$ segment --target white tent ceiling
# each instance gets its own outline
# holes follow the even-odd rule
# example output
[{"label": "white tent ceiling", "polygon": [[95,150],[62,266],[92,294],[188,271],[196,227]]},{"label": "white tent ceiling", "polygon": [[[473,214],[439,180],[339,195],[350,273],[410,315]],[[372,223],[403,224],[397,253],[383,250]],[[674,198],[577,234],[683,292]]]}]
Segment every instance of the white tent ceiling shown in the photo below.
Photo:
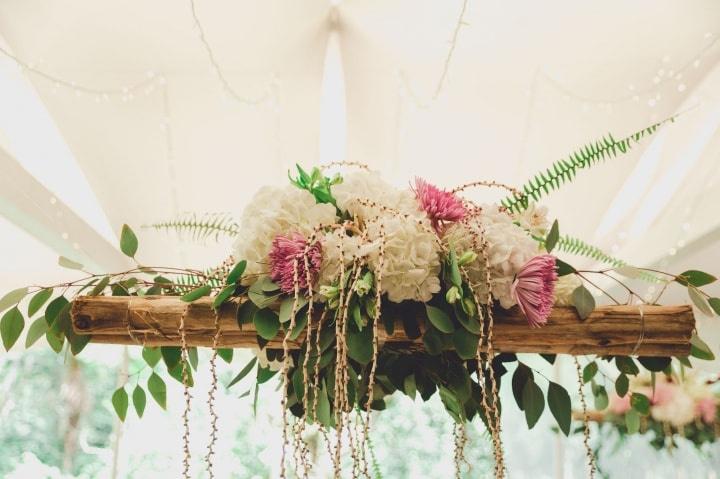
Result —
[{"label": "white tent ceiling", "polygon": [[[634,152],[585,173],[546,201],[564,232],[580,236],[636,263],[649,264],[696,244],[714,263],[703,268],[720,270],[717,248],[720,192],[720,66],[720,3],[713,0],[609,2],[468,2],[459,25],[463,2],[392,0],[296,1],[195,0],[196,26],[190,1],[4,0],[0,3],[0,46],[27,66],[21,71],[5,66],[0,75],[22,75],[56,126],[84,176],[67,173],[61,182],[87,182],[115,232],[124,223],[138,226],[186,212],[227,211],[236,216],[261,184],[284,181],[286,170],[295,162],[310,165],[333,159],[367,162],[400,184],[416,174],[448,187],[473,179],[494,179],[517,184],[574,149],[609,132],[621,137],[682,110],[688,112]],[[32,176],[7,165],[16,162],[31,172],[60,160],[49,154],[33,161],[34,169],[10,128],[4,127],[0,139],[11,156],[2,156],[2,174],[26,195],[0,192],[1,213],[25,229],[41,211],[27,203],[45,204],[56,191],[51,177],[35,189]],[[141,259],[148,263],[186,262],[208,266],[225,254],[219,246],[215,252],[177,245],[165,236],[147,232],[143,235]],[[107,268],[118,263],[106,250],[105,237],[77,223],[71,236],[79,255]],[[10,122],[25,107],[5,97],[0,114]],[[42,229],[43,241],[65,255],[67,250]],[[70,206],[97,231],[103,225]],[[50,227],[60,237],[68,229],[63,222]]]}]

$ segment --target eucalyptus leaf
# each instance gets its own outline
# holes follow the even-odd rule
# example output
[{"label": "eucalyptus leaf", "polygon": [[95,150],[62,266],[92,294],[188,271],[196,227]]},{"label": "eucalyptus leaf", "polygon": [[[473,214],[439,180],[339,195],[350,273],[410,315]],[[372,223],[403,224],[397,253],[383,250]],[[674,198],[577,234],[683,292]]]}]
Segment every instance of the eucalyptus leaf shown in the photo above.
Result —
[{"label": "eucalyptus leaf", "polygon": [[162,355],[160,347],[151,347],[145,346],[142,350],[142,356],[148,366],[149,365],[152,369],[156,366],[162,357]]},{"label": "eucalyptus leaf", "polygon": [[95,285],[89,294],[89,296],[97,296],[103,292],[108,285],[110,281],[110,276],[104,276],[100,281],[100,282]]},{"label": "eucalyptus leaf", "polygon": [[133,404],[136,411],[138,417],[142,418],[146,405],[147,398],[144,389],[137,384],[133,391],[132,398]]},{"label": "eucalyptus leaf", "polygon": [[28,307],[28,318],[30,318],[36,314],[45,303],[49,300],[53,293],[53,288],[47,288],[39,291],[33,296],[29,302]]},{"label": "eucalyptus leaf", "polygon": [[69,269],[78,270],[82,270],[84,266],[80,263],[74,261],[66,257],[62,256],[61,255],[58,259],[58,265],[64,268]]},{"label": "eucalyptus leaf", "polygon": [[129,257],[134,258],[137,252],[138,246],[138,240],[135,234],[131,228],[126,224],[124,224],[121,231],[120,244],[120,248],[123,253]]},{"label": "eucalyptus leaf", "polygon": [[715,358],[714,354],[708,345],[695,333],[693,333],[690,340],[691,348],[690,356],[704,360],[714,360]]},{"label": "eucalyptus leaf", "polygon": [[239,382],[250,373],[257,362],[257,358],[255,355],[243,368],[232,380],[227,387],[228,389]]},{"label": "eucalyptus leaf", "polygon": [[363,365],[367,365],[372,360],[373,352],[373,333],[372,328],[368,327],[359,332],[355,332],[349,331],[347,337],[348,355],[354,360]]},{"label": "eucalyptus leaf", "polygon": [[255,314],[253,318],[253,322],[256,330],[259,336],[268,341],[276,337],[280,328],[280,324],[277,313],[276,313],[269,309],[265,308],[263,309],[259,309]]},{"label": "eucalyptus leaf", "polygon": [[16,305],[5,313],[0,321],[0,335],[6,351],[9,351],[16,342],[23,330],[25,325],[24,317]]},{"label": "eucalyptus leaf", "polygon": [[594,360],[593,362],[588,363],[584,368],[582,374],[583,378],[583,382],[586,383],[590,382],[594,377],[598,371],[598,367]]},{"label": "eucalyptus leaf", "polygon": [[593,386],[594,406],[596,410],[601,411],[608,407],[609,403],[609,398],[606,390],[604,386],[594,384]]},{"label": "eucalyptus leaf", "polygon": [[425,305],[427,316],[432,325],[440,331],[444,333],[452,333],[455,329],[453,324],[449,316],[442,309],[426,304]]},{"label": "eucalyptus leaf", "polygon": [[714,276],[709,274],[702,271],[694,270],[689,270],[682,273],[676,277],[675,281],[679,283],[687,286],[689,285],[697,287],[703,286],[714,282],[718,279]]},{"label": "eucalyptus leaf", "polygon": [[580,318],[584,320],[590,315],[595,308],[595,301],[593,296],[585,286],[581,285],[572,292],[572,303],[575,307]]},{"label": "eucalyptus leaf", "polygon": [[46,334],[48,330],[48,325],[43,315],[34,321],[30,326],[27,333],[25,343],[25,347],[28,348],[32,346],[36,341]]},{"label": "eucalyptus leaf", "polygon": [[575,273],[577,271],[574,267],[563,261],[557,258],[555,258],[556,263],[556,267],[558,276],[564,276]]},{"label": "eucalyptus leaf", "polygon": [[231,285],[237,283],[242,276],[246,268],[247,264],[247,260],[241,260],[235,265],[226,278],[226,284]]},{"label": "eucalyptus leaf", "polygon": [[670,365],[671,361],[671,357],[638,357],[637,359],[643,367],[652,372],[659,372],[663,371]]},{"label": "eucalyptus leaf", "polygon": [[438,334],[435,330],[428,328],[423,336],[423,343],[426,351],[429,355],[434,356],[439,355],[442,351],[442,341]]},{"label": "eucalyptus leaf", "polygon": [[[279,314],[279,321],[282,323],[289,321],[292,313],[293,307],[295,304],[295,297],[288,297],[283,300],[280,305]],[[308,299],[300,295],[297,299],[296,314],[308,303]]]},{"label": "eucalyptus leaf", "polygon": [[218,348],[217,351],[217,355],[224,361],[229,364],[232,362],[234,351],[232,348]]},{"label": "eucalyptus leaf", "polygon": [[548,406],[558,425],[561,431],[567,436],[569,435],[571,423],[571,402],[569,394],[563,387],[551,381],[549,383],[547,394]]},{"label": "eucalyptus leaf", "polygon": [[226,300],[232,296],[236,289],[236,286],[233,284],[226,286],[214,297],[212,307],[217,310]]},{"label": "eucalyptus leaf", "polygon": [[237,322],[241,329],[243,325],[252,323],[255,314],[258,310],[258,307],[251,301],[245,301],[238,307],[237,314]]},{"label": "eucalyptus leaf", "polygon": [[705,316],[712,317],[715,315],[713,310],[705,298],[699,291],[697,288],[691,286],[687,288],[689,296],[693,303]]},{"label": "eucalyptus leaf", "polygon": [[625,413],[625,423],[627,430],[628,434],[634,434],[638,432],[640,427],[640,416],[637,411],[631,409]]},{"label": "eucalyptus leaf", "polygon": [[716,315],[720,315],[720,298],[713,298],[715,297],[707,299],[708,303]]},{"label": "eucalyptus leaf", "polygon": [[521,362],[518,362],[518,365],[512,377],[512,391],[516,402],[520,410],[524,410],[523,399],[522,394],[527,382],[533,380],[533,372],[528,366]]},{"label": "eucalyptus leaf", "polygon": [[148,377],[147,386],[148,390],[153,398],[156,402],[162,409],[166,409],[166,400],[167,394],[166,385],[162,378],[154,372]]},{"label": "eucalyptus leaf", "polygon": [[559,225],[557,220],[555,220],[552,225],[550,230],[545,240],[545,248],[548,253],[552,252],[556,245],[559,239]]},{"label": "eucalyptus leaf", "polygon": [[0,313],[11,307],[18,304],[28,293],[28,287],[15,289],[4,295],[0,300]]},{"label": "eucalyptus leaf", "polygon": [[616,392],[619,397],[624,397],[628,393],[629,385],[629,380],[627,376],[622,372],[617,378],[615,382],[615,388]]},{"label": "eucalyptus leaf", "polygon": [[278,371],[274,371],[267,367],[258,366],[256,379],[258,384],[263,384],[269,380],[278,373]]},{"label": "eucalyptus leaf", "polygon": [[117,389],[112,396],[111,401],[113,407],[119,419],[124,422],[126,417],[129,403],[128,395],[123,386],[122,388]]},{"label": "eucalyptus leaf", "polygon": [[630,403],[632,409],[636,411],[642,415],[648,415],[650,411],[650,401],[648,397],[643,394],[635,392],[631,394]]},{"label": "eucalyptus leaf", "polygon": [[541,416],[545,406],[545,402],[543,393],[539,386],[532,380],[528,380],[523,388],[522,397],[523,411],[524,409],[527,424],[529,429],[533,428]]},{"label": "eucalyptus leaf", "polygon": [[180,362],[182,354],[180,347],[172,346],[161,346],[160,349],[162,358],[166,365],[169,370],[176,366]]},{"label": "eucalyptus leaf", "polygon": [[198,287],[183,295],[180,299],[185,302],[193,302],[202,297],[207,296],[213,291],[210,285],[204,285],[199,287]]},{"label": "eucalyptus leaf", "polygon": [[615,359],[616,366],[618,370],[625,374],[630,375],[637,375],[641,372],[638,367],[635,363],[632,358],[625,356],[616,356]]},{"label": "eucalyptus leaf", "polygon": [[457,328],[453,334],[453,344],[458,355],[462,359],[468,360],[476,357],[476,354],[480,337],[467,331],[465,328]]}]

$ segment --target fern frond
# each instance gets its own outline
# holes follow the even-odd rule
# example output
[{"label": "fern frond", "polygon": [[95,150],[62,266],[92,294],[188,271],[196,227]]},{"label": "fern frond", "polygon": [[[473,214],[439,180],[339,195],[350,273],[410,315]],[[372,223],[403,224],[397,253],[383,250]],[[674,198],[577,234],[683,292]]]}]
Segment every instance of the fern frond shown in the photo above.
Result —
[{"label": "fern frond", "polygon": [[512,213],[517,213],[526,209],[531,199],[535,201],[564,184],[574,179],[579,169],[588,168],[600,162],[627,152],[642,139],[655,133],[662,124],[675,121],[676,115],[643,129],[624,138],[617,140],[610,134],[600,140],[585,146],[570,154],[568,158],[556,161],[550,167],[531,178],[520,190],[520,194],[507,197],[501,203]]},{"label": "fern frond", "polygon": [[223,287],[225,279],[236,262],[233,257],[229,256],[223,263],[213,268],[208,268],[202,271],[202,274],[186,273],[171,276],[177,288],[191,289],[205,284],[209,285],[214,289]]},{"label": "fern frond", "polygon": [[[563,235],[558,240],[554,249],[567,253],[589,258],[601,263],[606,264],[614,268],[620,268],[630,266],[628,263],[621,259],[611,256],[598,247],[587,243],[579,238]],[[661,281],[654,275],[645,271],[638,272],[638,279],[655,283]]]},{"label": "fern frond", "polygon": [[198,215],[194,213],[189,213],[174,219],[160,222],[149,225],[153,229],[166,232],[173,231],[182,237],[187,235],[194,241],[203,241],[209,238],[219,241],[221,236],[227,236],[233,238],[239,234],[239,224],[227,213],[206,213],[202,215]]}]

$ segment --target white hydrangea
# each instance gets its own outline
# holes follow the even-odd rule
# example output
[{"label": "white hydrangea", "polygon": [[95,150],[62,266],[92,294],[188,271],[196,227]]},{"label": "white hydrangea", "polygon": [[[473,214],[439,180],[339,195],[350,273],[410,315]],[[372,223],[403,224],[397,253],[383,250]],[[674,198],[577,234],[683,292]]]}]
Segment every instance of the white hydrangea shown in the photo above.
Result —
[{"label": "white hydrangea", "polygon": [[[365,245],[351,244],[351,248],[361,248],[362,255],[366,255],[371,268],[375,269],[379,267],[380,222],[384,227],[386,239],[383,268],[382,290],[387,294],[389,301],[400,302],[406,300],[429,301],[434,293],[440,292],[440,248],[424,212],[420,210],[414,193],[408,189],[400,190],[385,182],[375,172],[359,171],[346,176],[342,184],[334,186],[332,191],[339,207],[365,223],[367,237]],[[335,253],[328,261],[330,266],[321,273],[321,278],[327,279],[336,276],[339,265],[339,254]],[[411,217],[402,218],[391,212],[383,212],[376,207],[361,204],[358,200],[365,199]],[[337,244],[335,239],[326,237],[328,246]]]},{"label": "white hydrangea", "polygon": [[535,203],[530,203],[527,208],[514,216],[515,221],[519,224],[519,226],[528,231],[532,235],[539,237],[543,237],[546,235],[549,224],[547,217],[548,209],[544,206],[540,206]]},{"label": "white hydrangea", "polygon": [[559,277],[555,287],[555,304],[559,306],[568,306],[572,305],[572,294],[576,288],[580,286],[583,282],[574,274],[570,274]]},{"label": "white hydrangea", "polygon": [[[488,257],[490,266],[490,275],[491,291],[494,298],[499,301],[502,308],[511,308],[515,303],[511,294],[511,286],[515,276],[524,265],[532,258],[538,254],[538,244],[520,227],[514,224],[511,216],[504,212],[499,210],[496,205],[484,205],[480,220],[485,232],[485,236],[489,245]],[[473,235],[464,224],[456,224],[451,227],[444,236],[444,240],[448,246],[452,244],[458,254],[473,249],[472,239]],[[471,281],[483,298],[486,293],[484,260],[480,254],[477,260],[466,267]]]},{"label": "white hydrangea", "polygon": [[266,273],[268,269],[268,256],[273,240],[277,235],[298,232],[309,236],[318,224],[333,224],[336,220],[335,207],[329,204],[317,204],[315,198],[307,191],[289,185],[284,187],[265,186],[259,189],[245,209],[241,218],[241,234],[234,245],[235,257],[247,260],[246,276],[249,278],[248,283],[253,283],[258,273]]}]

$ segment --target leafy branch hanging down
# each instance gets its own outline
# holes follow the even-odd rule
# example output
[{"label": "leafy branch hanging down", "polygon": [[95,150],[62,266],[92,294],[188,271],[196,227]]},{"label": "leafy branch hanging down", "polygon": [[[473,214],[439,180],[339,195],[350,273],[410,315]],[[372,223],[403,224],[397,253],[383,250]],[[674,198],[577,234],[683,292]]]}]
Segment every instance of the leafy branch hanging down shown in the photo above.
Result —
[{"label": "leafy branch hanging down", "polygon": [[175,231],[179,236],[187,235],[194,241],[203,241],[209,238],[219,241],[221,236],[226,236],[232,238],[236,237],[239,233],[240,226],[231,215],[227,213],[207,213],[200,215],[193,213],[188,213],[175,219],[151,224],[149,227],[159,231]]},{"label": "leafy branch hanging down", "polygon": [[577,175],[578,169],[588,168],[611,157],[616,157],[620,153],[625,154],[637,143],[642,139],[655,133],[662,124],[675,121],[676,115],[643,129],[624,138],[617,140],[610,134],[598,141],[588,144],[571,154],[568,158],[556,161],[553,165],[530,180],[521,188],[521,194],[517,196],[509,196],[502,200],[502,205],[506,207],[510,212],[517,213],[526,209],[531,199],[535,201],[552,190],[556,190],[563,184],[570,181]]}]

